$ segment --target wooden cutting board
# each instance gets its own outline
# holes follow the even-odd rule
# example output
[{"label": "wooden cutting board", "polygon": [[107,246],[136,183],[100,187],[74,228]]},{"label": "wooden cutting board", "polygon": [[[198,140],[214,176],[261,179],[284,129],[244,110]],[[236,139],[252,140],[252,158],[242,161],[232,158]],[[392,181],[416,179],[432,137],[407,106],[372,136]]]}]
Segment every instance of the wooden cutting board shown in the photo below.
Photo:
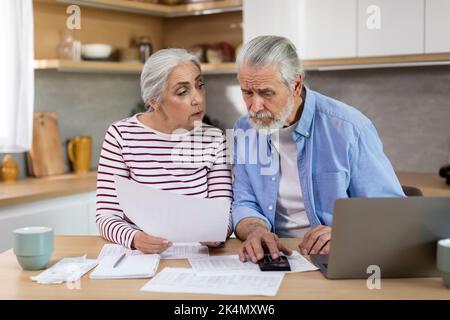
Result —
[{"label": "wooden cutting board", "polygon": [[41,177],[53,175],[62,174],[66,172],[66,166],[64,162],[60,136],[59,131],[57,116],[54,112],[34,112],[33,129],[33,138],[32,145],[27,157],[29,173],[37,177]]}]

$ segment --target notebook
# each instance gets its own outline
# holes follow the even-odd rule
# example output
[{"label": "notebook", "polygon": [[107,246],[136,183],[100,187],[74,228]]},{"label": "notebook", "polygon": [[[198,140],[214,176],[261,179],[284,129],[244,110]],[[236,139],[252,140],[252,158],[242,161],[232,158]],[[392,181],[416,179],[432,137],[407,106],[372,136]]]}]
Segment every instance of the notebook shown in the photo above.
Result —
[{"label": "notebook", "polygon": [[149,278],[155,275],[159,264],[160,258],[157,254],[145,254],[141,255],[126,255],[115,268],[113,266],[119,258],[119,256],[107,256],[102,259],[96,269],[91,273],[90,278],[95,280],[106,279],[116,279],[139,278]]}]

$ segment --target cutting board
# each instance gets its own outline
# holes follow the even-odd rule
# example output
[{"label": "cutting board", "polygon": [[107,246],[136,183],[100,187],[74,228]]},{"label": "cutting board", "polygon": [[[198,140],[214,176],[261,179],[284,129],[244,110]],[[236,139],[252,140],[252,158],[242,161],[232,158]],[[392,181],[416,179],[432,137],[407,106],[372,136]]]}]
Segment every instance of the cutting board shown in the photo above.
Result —
[{"label": "cutting board", "polygon": [[59,130],[57,116],[54,112],[34,112],[33,129],[33,138],[32,145],[27,157],[29,173],[37,177],[41,177],[53,175],[62,174],[66,172],[66,166],[64,161]]}]

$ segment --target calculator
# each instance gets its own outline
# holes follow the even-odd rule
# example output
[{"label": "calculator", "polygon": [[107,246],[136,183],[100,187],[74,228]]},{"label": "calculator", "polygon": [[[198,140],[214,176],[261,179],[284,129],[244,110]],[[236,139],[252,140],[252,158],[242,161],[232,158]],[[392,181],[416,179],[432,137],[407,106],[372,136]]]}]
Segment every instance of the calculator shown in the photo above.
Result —
[{"label": "calculator", "polygon": [[286,256],[281,255],[278,259],[273,259],[270,254],[266,253],[262,259],[258,261],[258,265],[259,265],[261,271],[291,271],[290,265],[288,260]]}]

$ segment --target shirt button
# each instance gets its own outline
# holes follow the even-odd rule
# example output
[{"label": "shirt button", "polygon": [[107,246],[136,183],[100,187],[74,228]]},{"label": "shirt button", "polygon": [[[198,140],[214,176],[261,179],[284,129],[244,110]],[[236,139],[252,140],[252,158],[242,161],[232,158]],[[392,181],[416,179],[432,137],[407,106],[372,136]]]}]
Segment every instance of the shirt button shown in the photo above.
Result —
[{"label": "shirt button", "polygon": [[305,136],[308,137],[309,137],[309,132],[305,132]]},{"label": "shirt button", "polygon": [[271,180],[274,181],[277,179],[275,177],[271,177]]},{"label": "shirt button", "polygon": [[271,206],[270,204],[268,207],[269,210],[272,210],[273,208],[272,204]]}]

